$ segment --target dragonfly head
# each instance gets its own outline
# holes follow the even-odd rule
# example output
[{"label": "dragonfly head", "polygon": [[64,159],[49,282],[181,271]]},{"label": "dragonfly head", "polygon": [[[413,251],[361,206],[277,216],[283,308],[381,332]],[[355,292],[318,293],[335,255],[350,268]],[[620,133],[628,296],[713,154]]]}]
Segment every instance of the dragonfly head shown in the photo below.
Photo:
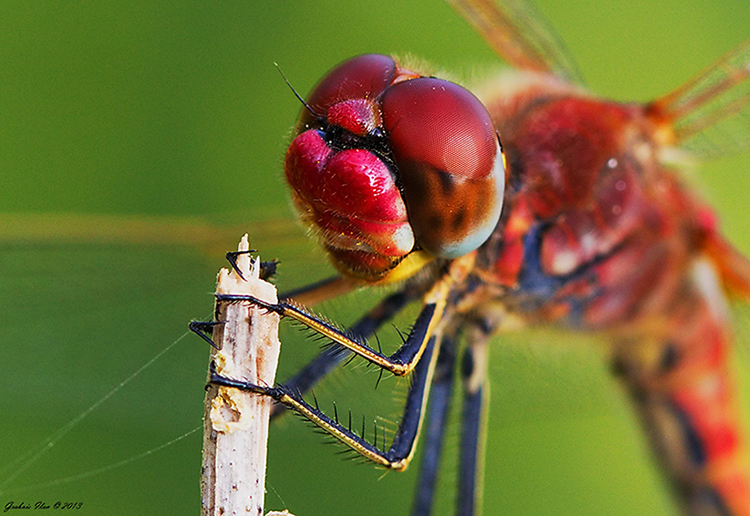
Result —
[{"label": "dragonfly head", "polygon": [[431,77],[424,77],[402,68],[390,56],[362,55],[346,61],[335,68],[316,86],[307,101],[285,159],[285,172],[295,204],[302,216],[319,234],[336,267],[345,274],[371,282],[389,282],[410,275],[433,258],[453,259],[477,249],[489,236],[498,222],[503,202],[505,173],[502,150],[490,116],[479,100],[460,85]]}]

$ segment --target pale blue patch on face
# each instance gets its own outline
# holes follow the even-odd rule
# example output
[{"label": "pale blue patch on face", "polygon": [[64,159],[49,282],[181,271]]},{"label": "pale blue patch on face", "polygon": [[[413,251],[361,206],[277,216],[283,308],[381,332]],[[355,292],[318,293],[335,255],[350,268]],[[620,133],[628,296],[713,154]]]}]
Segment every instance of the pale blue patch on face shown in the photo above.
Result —
[{"label": "pale blue patch on face", "polygon": [[498,142],[497,147],[495,161],[493,169],[493,176],[495,179],[495,187],[494,204],[488,214],[484,222],[473,230],[467,237],[460,241],[443,247],[443,249],[434,254],[438,257],[452,259],[460,257],[469,253],[481,246],[490,236],[495,228],[500,218],[504,200],[505,180],[505,172],[502,152]]}]

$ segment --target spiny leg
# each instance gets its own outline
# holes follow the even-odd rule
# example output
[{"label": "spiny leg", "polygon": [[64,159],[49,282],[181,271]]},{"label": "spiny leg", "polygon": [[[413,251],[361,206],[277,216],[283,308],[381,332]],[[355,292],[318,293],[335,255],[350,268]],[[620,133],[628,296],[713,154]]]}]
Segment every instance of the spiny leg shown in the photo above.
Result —
[{"label": "spiny leg", "polygon": [[[352,354],[349,350],[337,343],[328,347],[283,384],[295,392],[304,394],[342,362]],[[385,322],[391,319],[409,303],[418,297],[422,292],[415,288],[408,288],[386,297],[348,330],[348,334],[364,339],[370,336]],[[353,281],[339,276],[334,276],[285,293],[280,296],[282,300],[294,299],[298,304],[314,304],[350,292],[357,285]],[[205,322],[191,321],[190,330],[216,348],[208,332],[217,324],[223,324],[219,321]],[[237,256],[254,252],[255,250],[249,251],[232,251],[227,253],[226,259],[238,275],[244,279],[237,265]],[[261,272],[266,271],[270,272],[263,280],[275,273],[277,262],[261,262]],[[275,404],[270,417],[275,418],[285,411],[285,405]]]},{"label": "spiny leg", "polygon": [[448,263],[443,274],[431,287],[424,297],[423,307],[409,336],[400,348],[389,357],[371,348],[365,339],[343,330],[290,299],[284,299],[276,303],[270,303],[249,295],[216,295],[217,301],[249,301],[256,305],[285,317],[289,317],[303,324],[317,333],[346,348],[381,368],[394,374],[400,376],[410,373],[419,361],[424,351],[427,342],[442,318],[447,302],[448,295],[455,286],[466,279],[474,264],[475,254],[469,254]]},{"label": "spiny leg", "polygon": [[[294,392],[304,394],[342,362],[351,356],[351,352],[339,344],[335,344],[326,348],[306,365],[283,384]],[[416,298],[418,294],[417,290],[411,289],[407,291],[401,291],[390,295],[385,298],[368,313],[349,328],[348,333],[362,338],[366,338],[373,334],[383,323],[391,319],[405,306]],[[272,410],[271,417],[275,417],[286,411],[286,405],[276,404]]]},{"label": "spiny leg", "polygon": [[[411,285],[401,291],[388,296],[357,322],[348,330],[349,334],[363,339],[369,337],[385,322],[391,319],[405,306],[423,293],[422,288],[415,288]],[[338,365],[351,356],[351,352],[341,345],[333,344],[325,349],[284,384],[292,390],[304,394]],[[354,287],[352,281],[339,277],[332,277],[283,294],[282,299],[292,298],[313,304],[346,293]],[[220,321],[203,322],[193,321],[189,324],[191,330],[211,345],[216,347],[209,333],[216,324],[224,324]],[[242,277],[241,273],[237,267],[237,256],[246,252],[228,252],[226,258],[235,271]],[[276,417],[286,411],[286,406],[275,403],[270,417]]]},{"label": "spiny leg", "polygon": [[423,417],[425,402],[429,394],[430,385],[436,362],[435,343],[438,337],[432,336],[426,344],[423,356],[414,369],[413,375],[400,425],[388,450],[382,450],[351,430],[351,423],[347,426],[342,425],[336,418],[332,419],[324,414],[317,408],[310,405],[297,393],[283,385],[276,387],[259,386],[247,382],[218,375],[212,366],[210,383],[228,387],[232,387],[267,396],[288,407],[317,425],[325,431],[366,458],[391,469],[403,470],[411,460]]},{"label": "spiny leg", "polygon": [[470,333],[469,342],[466,348],[461,369],[463,388],[463,403],[458,482],[457,516],[472,516],[477,514],[481,492],[481,479],[483,463],[483,447],[485,408],[488,395],[487,368],[487,334],[475,326]]},{"label": "spiny leg", "polygon": [[[391,319],[407,304],[423,293],[420,288],[407,288],[385,298],[367,314],[358,321],[348,330],[348,334],[361,339],[369,337],[385,322]],[[338,365],[351,355],[351,351],[340,345],[334,344],[329,346],[286,382],[286,386],[296,392],[304,394]],[[285,293],[281,297],[284,301],[294,297],[295,302],[301,300],[305,303],[314,304],[346,293],[354,287],[355,283],[345,278],[334,276]],[[210,332],[215,325],[224,323],[220,321],[203,322],[199,321],[192,321],[189,329],[216,348],[216,344],[212,341]],[[238,275],[244,279],[237,265],[237,256],[255,251],[236,251],[227,253],[226,258]],[[275,418],[286,410],[285,405],[275,404],[270,417]],[[271,262],[275,268],[277,262]]]},{"label": "spiny leg", "polygon": [[391,356],[387,356],[382,353],[371,348],[366,341],[359,336],[343,330],[291,300],[282,300],[277,303],[269,303],[250,295],[223,295],[216,295],[217,301],[248,301],[269,311],[274,312],[283,317],[289,317],[305,325],[317,333],[346,348],[381,368],[399,376],[405,375],[412,371],[422,355],[427,342],[442,314],[442,310],[445,305],[445,298],[439,302],[428,302],[423,307],[406,342]]},{"label": "spiny leg", "polygon": [[278,303],[268,303],[249,295],[216,295],[217,301],[248,301],[266,309],[290,317],[384,369],[398,375],[404,375],[414,371],[402,420],[389,449],[380,450],[377,446],[377,436],[374,445],[364,440],[364,432],[359,436],[352,431],[350,423],[348,428],[340,424],[337,417],[332,420],[318,409],[306,403],[299,393],[288,389],[284,385],[277,387],[254,385],[247,382],[218,375],[212,367],[211,382],[215,384],[242,389],[269,397],[287,406],[312,422],[366,458],[388,468],[399,470],[406,468],[412,458],[423,417],[423,408],[428,394],[438,354],[435,350],[436,342],[439,338],[436,332],[444,313],[448,298],[454,288],[463,283],[473,268],[476,252],[446,263],[443,273],[432,285],[423,298],[423,307],[407,339],[397,351],[389,357],[373,350],[364,341],[315,316],[291,300],[283,300]]},{"label": "spiny leg", "polygon": [[453,386],[453,376],[456,348],[455,338],[444,335],[441,344],[431,390],[425,430],[426,434],[423,440],[422,462],[420,468],[412,510],[412,516],[427,516],[431,514],[444,434]]}]

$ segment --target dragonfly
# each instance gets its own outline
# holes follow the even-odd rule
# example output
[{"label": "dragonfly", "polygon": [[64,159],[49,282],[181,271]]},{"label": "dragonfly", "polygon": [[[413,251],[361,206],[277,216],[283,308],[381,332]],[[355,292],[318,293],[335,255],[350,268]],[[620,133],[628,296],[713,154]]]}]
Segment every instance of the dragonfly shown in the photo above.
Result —
[{"label": "dragonfly", "polygon": [[[721,233],[714,211],[683,184],[673,155],[717,124],[742,116],[750,102],[750,39],[674,92],[642,105],[599,100],[575,85],[578,73],[538,20],[510,5],[481,0],[460,0],[453,4],[516,71],[491,80],[478,99],[464,88],[387,55],[367,54],[351,58],[328,72],[306,99],[283,165],[299,217],[315,231],[341,276],[303,290],[296,299],[328,299],[363,285],[403,284],[350,330],[341,329],[290,298],[271,303],[251,296],[241,296],[260,307],[297,322],[335,344],[297,375],[279,386],[258,385],[212,372],[210,382],[267,396],[305,418],[361,456],[384,468],[403,471],[412,461],[425,417],[428,429],[413,514],[430,515],[455,373],[461,377],[462,397],[457,513],[469,516],[478,513],[483,432],[488,393],[487,367],[490,336],[521,326],[557,323],[579,331],[600,333],[612,342],[611,363],[630,393],[660,463],[685,514],[750,514],[750,481],[736,396],[728,355],[733,339],[726,294],[750,300],[750,262]],[[366,420],[359,431],[335,413],[333,419],[303,397],[304,392],[352,353],[390,374],[412,377],[401,421],[390,441],[376,423],[368,442]],[[396,351],[388,353],[366,340],[373,331],[417,297],[423,305],[410,333]]]},{"label": "dragonfly", "polygon": [[[95,170],[100,176],[112,179],[112,184],[97,183],[101,195],[90,196],[86,200],[84,188],[72,189],[68,197],[81,196],[80,203],[64,202],[55,197],[26,199],[27,209],[42,214],[42,222],[47,222],[46,227],[54,227],[53,235],[41,229],[46,224],[29,223],[29,219],[18,225],[26,244],[17,244],[16,250],[27,251],[14,262],[5,251],[3,263],[7,276],[21,281],[26,277],[43,278],[43,274],[66,278],[65,282],[54,281],[50,287],[40,286],[31,298],[41,303],[47,298],[44,306],[58,306],[56,311],[47,311],[47,325],[36,325],[43,331],[32,339],[39,343],[38,354],[49,357],[50,348],[67,358],[63,372],[55,359],[37,363],[39,376],[28,377],[28,368],[15,368],[6,378],[6,414],[25,414],[17,419],[7,419],[6,442],[15,442],[23,450],[36,438],[46,435],[43,424],[55,417],[71,417],[141,364],[145,349],[148,350],[155,341],[172,340],[184,327],[184,319],[203,316],[207,292],[211,290],[211,277],[221,254],[233,245],[238,233],[247,230],[247,224],[237,224],[236,229],[201,222],[212,217],[205,214],[219,212],[221,220],[257,220],[261,213],[263,223],[251,224],[255,245],[268,254],[283,260],[278,280],[283,289],[301,285],[306,276],[323,277],[328,272],[321,253],[303,265],[299,257],[318,252],[300,241],[301,236],[297,236],[293,247],[286,247],[283,236],[294,232],[294,227],[275,223],[272,230],[267,218],[288,213],[284,190],[279,180],[279,156],[284,152],[285,137],[298,106],[278,76],[270,61],[277,60],[299,90],[306,91],[318,79],[321,71],[351,55],[370,51],[389,53],[411,51],[432,61],[461,71],[462,63],[494,62],[481,43],[447,7],[439,3],[424,7],[408,8],[400,4],[396,8],[385,3],[373,9],[383,9],[383,18],[390,21],[372,20],[375,11],[355,15],[342,7],[341,13],[347,13],[345,20],[332,15],[329,4],[319,6],[306,15],[303,23],[294,12],[214,14],[189,18],[206,29],[206,33],[189,31],[192,37],[179,41],[181,31],[169,32],[176,40],[168,40],[166,46],[150,31],[154,27],[144,22],[132,21],[117,27],[106,25],[115,18],[109,17],[87,25],[106,36],[104,48],[115,53],[122,50],[116,35],[127,34],[128,45],[140,44],[133,55],[154,66],[152,75],[162,81],[149,84],[146,90],[130,87],[136,78],[126,74],[119,88],[94,88],[106,79],[113,68],[94,66],[107,61],[80,53],[87,48],[63,38],[67,31],[59,29],[41,31],[56,22],[39,17],[29,34],[39,34],[27,51],[38,51],[40,45],[48,41],[50,48],[67,48],[61,59],[70,60],[71,71],[83,67],[77,77],[55,74],[55,52],[38,56],[49,66],[48,73],[40,74],[44,80],[35,81],[42,90],[46,85],[67,93],[63,95],[44,95],[45,91],[26,89],[29,98],[49,99],[50,105],[68,106],[70,91],[89,92],[78,108],[65,111],[70,116],[59,119],[80,127],[80,132],[59,130],[60,136],[45,140],[48,152],[28,152],[26,160],[33,156],[43,160],[52,150],[61,167],[39,166],[47,171],[43,185],[77,185],[88,163],[102,163],[103,157],[91,151],[104,148],[114,151],[112,157],[122,156],[126,169],[144,170],[138,181],[138,195],[128,192],[127,183],[113,182],[127,179],[127,173],[101,174],[101,170],[112,170],[104,166]],[[568,364],[565,357],[548,358],[548,354],[555,354],[545,346],[545,352],[535,351],[524,358],[523,352],[516,350],[508,362],[528,362],[534,359],[538,365],[527,369],[522,364],[509,375],[506,362],[500,375],[494,374],[493,411],[502,410],[502,387],[508,376],[524,376],[522,383],[509,385],[509,392],[537,395],[536,410],[527,400],[521,407],[513,398],[505,398],[511,412],[491,419],[490,437],[500,435],[504,442],[511,436],[510,445],[502,448],[502,459],[487,457],[487,476],[502,480],[498,482],[502,486],[485,491],[485,513],[548,513],[556,498],[562,500],[557,507],[586,505],[593,514],[614,513],[621,507],[620,499],[633,489],[629,481],[649,465],[638,443],[628,433],[634,429],[604,432],[615,436],[625,434],[623,440],[606,446],[608,462],[619,462],[612,458],[624,447],[631,454],[619,460],[621,488],[611,486],[613,479],[603,482],[600,472],[604,465],[598,461],[602,440],[598,444],[588,432],[578,442],[572,436],[580,433],[570,431],[571,426],[585,426],[586,420],[576,425],[566,418],[553,419],[561,410],[558,404],[555,409],[544,413],[554,421],[546,422],[544,417],[534,420],[530,413],[540,414],[548,402],[544,396],[556,396],[558,390],[543,386],[558,378],[559,371],[574,367]],[[83,443],[97,443],[91,457],[111,449],[116,442],[129,450],[131,454],[156,445],[143,443],[144,437],[158,443],[191,429],[190,423],[177,415],[174,419],[160,420],[164,414],[189,414],[189,409],[175,408],[175,403],[181,407],[199,406],[202,394],[191,390],[204,381],[205,357],[186,359],[188,366],[178,362],[168,368],[163,364],[158,378],[150,381],[148,387],[138,386],[139,396],[128,401],[113,400],[118,410],[103,408],[104,415],[93,415],[85,422],[88,430],[84,432],[80,424],[72,433],[80,436],[68,450],[71,458],[60,459],[54,473],[51,463],[36,463],[47,475],[41,476],[40,482],[102,465],[82,462]],[[272,470],[270,485],[278,490],[278,496],[298,508],[303,498],[315,513],[315,500],[320,499],[320,508],[335,509],[338,498],[333,491],[333,482],[349,493],[356,493],[365,505],[381,508],[385,504],[408,507],[408,499],[401,504],[396,498],[398,493],[411,490],[401,484],[412,482],[416,468],[410,468],[406,473],[387,475],[373,486],[383,473],[336,460],[327,448],[313,459],[305,459],[318,441],[303,430],[296,434],[297,425],[281,423],[277,457],[290,453],[291,461],[310,460],[309,467],[302,468],[312,472],[307,478],[302,471],[296,479],[305,478],[303,482],[289,480],[282,470]],[[120,469],[120,471],[62,485],[53,492],[81,496],[112,513],[131,514],[134,502],[146,514],[150,510],[162,513],[175,508],[176,499],[187,501],[184,510],[192,510],[196,504],[188,504],[191,497],[198,491],[190,473],[191,457],[195,459],[194,450],[187,451],[179,446]],[[661,94],[698,72],[742,39],[736,33],[733,40],[732,26],[744,17],[738,16],[725,25],[715,26],[707,34],[721,33],[721,43],[688,61],[695,61],[678,70],[672,70],[667,78],[662,77],[659,84],[649,83],[638,93],[632,84],[633,69],[654,80],[653,68],[666,68],[672,64],[672,55],[680,52],[667,51],[661,56],[652,49],[646,52],[642,48],[644,44],[630,44],[626,52],[618,58],[614,50],[585,47],[590,62],[580,55],[581,45],[576,48],[586,77],[597,92],[616,93],[621,98]],[[238,154],[236,160],[212,168],[210,174],[203,168],[192,165],[184,151],[180,155],[171,146],[171,142],[190,141],[183,147],[213,160],[217,154],[197,146],[187,137],[198,132],[204,138],[215,136],[222,141],[219,156],[230,156],[227,143],[242,138],[243,148],[252,148],[252,154]],[[715,189],[724,189],[731,198],[716,202],[730,228],[734,216],[737,229],[734,232],[735,239],[741,236],[742,215],[733,215],[731,196],[740,204],[736,185],[742,185],[741,167],[715,168],[721,165],[711,164],[712,174],[700,180]],[[586,12],[576,13],[575,6],[569,6],[564,13],[554,11],[554,6],[544,6],[558,28],[564,27],[568,19],[567,40],[579,36],[581,20],[591,20],[588,32],[594,41],[598,32],[601,41],[611,41],[611,29],[603,30],[604,22],[632,13],[610,12],[598,19],[600,28],[592,18],[598,14]],[[197,72],[187,76],[194,80],[182,83],[182,91],[178,83],[167,78],[174,68],[155,65],[166,47],[173,50],[178,43],[191,42],[180,55],[192,62],[197,58],[211,73],[206,73],[204,80]],[[196,206],[192,212],[198,223],[186,221],[190,231],[175,233],[183,235],[183,240],[172,240],[173,247],[155,244],[154,232],[163,235],[165,226],[150,223],[156,215],[185,215],[186,207],[174,205],[174,198],[189,199]],[[362,38],[359,30],[356,38],[352,33],[346,44],[336,45],[334,50],[328,43],[308,59],[299,60],[299,48],[309,48],[310,41],[323,42],[323,36],[331,37],[330,29],[316,37],[310,31],[339,19],[340,32],[344,34],[354,18],[358,27],[372,27],[363,31],[374,35],[378,29],[377,38]],[[195,119],[195,115],[211,111],[206,120],[216,120],[220,112],[232,123],[223,124],[220,133],[208,130],[174,131],[166,138],[161,133],[144,133],[138,123],[139,117],[132,118],[129,109],[158,106],[150,116],[141,120],[147,129],[183,127],[180,121],[184,119],[184,127],[193,127],[187,122]],[[228,201],[215,202],[212,181],[194,179],[199,175],[217,177],[217,174],[231,171],[219,181],[233,182],[247,170],[258,175],[249,177],[254,185],[264,185],[268,188],[261,193],[248,193]],[[5,335],[10,342],[29,342],[29,335],[17,330],[18,327],[30,326],[17,323],[18,321],[32,322],[24,310],[30,303],[19,304],[17,295],[8,292],[8,302],[2,304],[18,311],[6,312],[7,323],[17,329]],[[656,476],[641,482],[633,498],[637,502],[648,496],[656,506],[655,515],[665,512],[658,504],[667,504]],[[118,106],[127,115],[119,117],[116,130],[114,122],[108,132],[90,126],[91,119],[107,121],[108,118],[101,118],[100,99],[109,98],[108,106]],[[190,280],[177,292],[174,284],[159,278],[151,264],[159,264],[159,272],[189,271],[188,275],[202,280]],[[85,270],[98,278],[109,278],[109,283],[72,281],[71,262],[85,263]],[[237,34],[260,19],[269,26],[277,18],[277,31],[270,31],[263,24],[255,32],[263,38],[243,40]],[[50,224],[56,217],[45,215],[49,211],[78,210],[79,216],[72,223]],[[403,12],[404,22],[413,19],[426,20],[430,14],[435,16],[436,22],[426,22],[418,27],[392,22],[392,12]],[[145,168],[142,156],[177,156],[175,168],[155,160],[151,168]],[[169,299],[189,300],[189,306],[174,307],[167,319],[163,315],[161,302]],[[94,134],[104,147],[74,145],[76,135]],[[155,91],[175,104],[144,101],[143,91]],[[121,482],[122,488],[116,488],[102,502],[96,502],[96,494],[111,486],[114,479]],[[570,373],[567,383],[585,382],[585,374],[595,375],[599,373],[576,370]],[[25,110],[23,120],[34,120],[31,113],[42,118],[39,127],[48,122],[42,111]],[[236,106],[257,101],[263,108],[244,113]],[[24,363],[16,349],[5,349],[9,353],[7,363]],[[174,389],[158,400],[153,397],[155,385]],[[133,217],[87,216],[88,213],[135,213]],[[40,180],[39,174],[12,180],[13,185],[31,184],[31,179]],[[655,59],[642,67],[631,61],[634,55]],[[579,391],[575,401],[567,401],[570,412],[575,412],[581,403]],[[187,93],[195,88],[195,100],[174,96],[174,91]],[[554,450],[576,447],[570,456],[557,457]],[[60,27],[65,27],[64,20],[75,26],[81,20],[69,19],[70,13],[59,19]],[[213,19],[222,30],[213,32],[202,21]],[[185,182],[179,195],[175,195],[174,184],[178,176]],[[108,328],[107,335],[91,334],[91,323],[98,328]],[[29,421],[34,430],[19,432],[19,422]],[[115,228],[108,238],[101,238],[99,230],[104,227]],[[94,311],[81,320],[79,303]],[[732,178],[731,186],[722,188],[718,182],[722,176]],[[278,91],[275,101],[269,102],[264,95],[274,89]],[[2,211],[20,209],[6,199]],[[628,418],[615,416],[616,424],[628,426]],[[689,6],[679,19],[693,20]],[[63,386],[75,385],[75,394],[66,395]],[[214,60],[218,55],[224,65],[218,74]],[[277,50],[285,39],[294,50]],[[303,491],[301,484],[313,485],[315,494]],[[135,70],[126,66],[127,59],[114,71]],[[518,465],[536,459],[536,467],[523,467]],[[596,471],[589,475],[577,474],[583,467]],[[504,350],[492,350],[495,364]],[[525,458],[507,454],[529,450]],[[323,473],[315,471],[321,464],[331,464]],[[110,316],[92,319],[91,314],[103,314],[109,310]],[[170,116],[172,105],[183,118]],[[129,135],[143,136],[142,142],[127,138]],[[164,142],[165,146],[148,146],[147,142]],[[60,453],[63,442],[55,446],[52,453]],[[6,449],[5,452],[13,459],[16,449]],[[195,356],[193,346],[188,346],[187,356]],[[622,74],[605,67],[616,66],[623,70]],[[107,205],[96,205],[96,199],[106,199]],[[238,206],[256,211],[238,213]],[[538,444],[554,441],[557,445],[544,447]],[[145,198],[149,204],[138,204],[138,196]],[[192,377],[184,378],[184,369],[192,371]],[[164,498],[166,480],[171,494]],[[4,237],[4,242],[18,242],[16,238]],[[609,408],[600,409],[596,417],[600,422],[602,409],[606,413]],[[448,51],[458,46],[458,57]],[[255,70],[267,70],[266,75],[256,75]],[[615,501],[603,501],[614,492]],[[193,48],[193,42],[203,49],[200,53]],[[29,400],[33,407],[15,401]],[[531,436],[545,436],[534,439],[534,445],[529,444]],[[347,512],[348,504],[341,506],[339,512]],[[270,136],[265,143],[258,143],[261,137]],[[296,446],[306,453],[292,453]],[[285,340],[286,350],[295,345]],[[207,237],[207,233],[221,234],[219,237]],[[543,385],[536,390],[526,384]],[[122,324],[112,325],[114,319],[122,320]],[[606,383],[595,386],[606,391]],[[576,499],[571,500],[571,491],[576,491]],[[17,27],[29,27],[28,23],[19,23]],[[62,285],[76,285],[65,291]],[[523,414],[531,419],[524,425]],[[261,232],[264,227],[275,236]],[[128,455],[120,450],[117,458]],[[54,430],[62,423],[51,423]],[[133,476],[122,476],[129,469]],[[180,103],[185,102],[187,107],[180,110]],[[213,111],[211,105],[224,107]],[[259,51],[268,45],[274,49]],[[176,89],[168,94],[168,85]],[[265,120],[261,128],[256,120]],[[157,172],[166,172],[157,180]],[[113,352],[118,360],[109,360]],[[574,24],[569,17],[579,17]],[[657,10],[648,16],[658,17]],[[260,54],[264,62],[256,62]],[[574,359],[576,367],[582,359]],[[255,50],[248,56],[248,47]],[[72,150],[72,157],[63,150]],[[659,39],[658,49],[665,41]],[[76,113],[84,114],[79,121]],[[10,120],[22,120],[21,115]],[[175,79],[184,77],[177,72]],[[520,408],[517,415],[512,407]],[[421,9],[415,12],[402,9]],[[238,32],[225,28],[236,27]],[[20,52],[20,58],[29,54]],[[217,34],[216,39],[207,35]],[[550,337],[543,337],[548,344]]]}]

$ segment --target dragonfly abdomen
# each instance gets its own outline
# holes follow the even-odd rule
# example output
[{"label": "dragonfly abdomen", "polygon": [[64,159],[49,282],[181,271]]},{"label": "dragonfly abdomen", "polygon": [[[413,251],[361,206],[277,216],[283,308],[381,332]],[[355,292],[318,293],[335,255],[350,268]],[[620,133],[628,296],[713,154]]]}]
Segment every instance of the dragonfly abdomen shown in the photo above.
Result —
[{"label": "dragonfly abdomen", "polygon": [[728,366],[732,338],[726,311],[721,308],[723,296],[718,278],[708,260],[698,259],[685,277],[678,296],[668,311],[655,317],[653,330],[616,339],[615,354],[616,368],[628,388],[657,456],[686,510],[689,514],[750,514],[750,480],[747,476],[740,422],[736,408],[735,389]]}]

